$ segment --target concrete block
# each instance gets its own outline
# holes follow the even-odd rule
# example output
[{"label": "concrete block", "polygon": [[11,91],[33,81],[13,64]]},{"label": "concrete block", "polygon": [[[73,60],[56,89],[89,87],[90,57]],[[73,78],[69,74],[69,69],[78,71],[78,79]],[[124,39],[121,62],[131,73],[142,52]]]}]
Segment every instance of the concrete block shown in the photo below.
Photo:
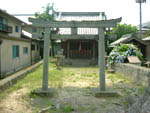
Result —
[{"label": "concrete block", "polygon": [[101,98],[104,97],[119,97],[120,96],[119,93],[118,93],[114,91],[106,90],[108,91],[100,91],[100,89],[98,88],[93,88],[92,91],[94,93],[95,97]]},{"label": "concrete block", "polygon": [[49,88],[46,90],[41,89],[43,88],[37,88],[39,89],[34,89],[31,93],[31,95],[44,96],[53,97],[55,92],[54,88]]}]

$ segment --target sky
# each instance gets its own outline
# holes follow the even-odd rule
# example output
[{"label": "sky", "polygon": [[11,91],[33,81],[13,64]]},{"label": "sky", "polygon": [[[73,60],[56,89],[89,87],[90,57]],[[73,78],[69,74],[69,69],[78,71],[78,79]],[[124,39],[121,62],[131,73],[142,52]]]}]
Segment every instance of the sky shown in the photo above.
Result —
[{"label": "sky", "polygon": [[[117,18],[122,17],[122,24],[124,23],[134,25],[138,25],[139,23],[139,4],[134,1],[136,0],[2,0],[0,4],[0,8],[7,11],[8,13],[13,14],[33,14],[38,11],[42,11],[42,7],[45,6],[46,6],[47,3],[55,3],[55,7],[59,10],[58,11],[64,12],[62,11],[69,12],[105,12],[107,16],[108,19],[113,19]],[[143,24],[145,22],[150,21],[150,12],[149,14],[150,8],[150,0],[147,0],[147,2],[142,4],[142,20]],[[26,19],[27,21],[27,16]]]}]

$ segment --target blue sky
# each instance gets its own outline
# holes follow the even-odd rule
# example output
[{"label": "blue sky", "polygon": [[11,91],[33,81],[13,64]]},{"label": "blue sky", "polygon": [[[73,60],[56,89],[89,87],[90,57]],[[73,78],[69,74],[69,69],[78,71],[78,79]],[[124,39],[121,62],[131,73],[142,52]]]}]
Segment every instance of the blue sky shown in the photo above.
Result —
[{"label": "blue sky", "polygon": [[[91,11],[105,12],[107,16],[108,19],[118,18],[121,17],[123,18],[122,23],[125,23],[134,25],[138,25],[139,23],[139,4],[135,3],[135,0],[3,0],[2,2],[1,0],[0,7],[2,9],[7,10],[8,13],[15,14],[32,14],[38,11],[42,10],[42,8],[40,7],[47,5],[45,4],[54,2],[55,3],[55,7],[59,10],[58,11],[64,12],[62,11],[80,11],[93,12]],[[143,21],[142,22],[150,21],[150,13],[149,15],[150,7],[150,0],[147,0],[147,3],[142,4]]]}]

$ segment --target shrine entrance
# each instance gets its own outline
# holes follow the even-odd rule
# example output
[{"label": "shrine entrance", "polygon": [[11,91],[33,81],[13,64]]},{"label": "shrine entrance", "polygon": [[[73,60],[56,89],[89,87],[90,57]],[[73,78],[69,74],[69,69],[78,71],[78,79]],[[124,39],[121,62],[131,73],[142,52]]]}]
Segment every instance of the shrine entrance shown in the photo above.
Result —
[{"label": "shrine entrance", "polygon": [[[65,58],[72,59],[91,59],[95,57],[95,54],[98,54],[98,49],[97,51],[98,45],[96,40],[68,40],[64,42],[62,42],[62,47],[60,48],[64,49],[64,54]],[[68,48],[70,49],[67,49],[67,44],[69,46]]]},{"label": "shrine entrance", "polygon": [[70,42],[69,46],[70,44],[70,49],[69,54],[70,58],[85,59],[91,58],[92,56],[92,43],[88,41],[74,41]]}]

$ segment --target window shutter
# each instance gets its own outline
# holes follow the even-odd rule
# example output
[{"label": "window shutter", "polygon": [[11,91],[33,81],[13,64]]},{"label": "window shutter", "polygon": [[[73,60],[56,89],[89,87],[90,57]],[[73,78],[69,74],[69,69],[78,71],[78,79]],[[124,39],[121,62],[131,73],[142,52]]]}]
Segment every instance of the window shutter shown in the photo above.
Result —
[{"label": "window shutter", "polygon": [[16,46],[13,46],[12,48],[13,58],[16,58]]},{"label": "window shutter", "polygon": [[19,46],[16,46],[16,57],[19,57]]},{"label": "window shutter", "polygon": [[17,45],[18,46],[15,45],[13,46],[12,47],[12,57],[14,58],[19,57],[19,46]]},{"label": "window shutter", "polygon": [[18,32],[19,32],[19,27],[17,26],[15,26],[15,31]]}]

